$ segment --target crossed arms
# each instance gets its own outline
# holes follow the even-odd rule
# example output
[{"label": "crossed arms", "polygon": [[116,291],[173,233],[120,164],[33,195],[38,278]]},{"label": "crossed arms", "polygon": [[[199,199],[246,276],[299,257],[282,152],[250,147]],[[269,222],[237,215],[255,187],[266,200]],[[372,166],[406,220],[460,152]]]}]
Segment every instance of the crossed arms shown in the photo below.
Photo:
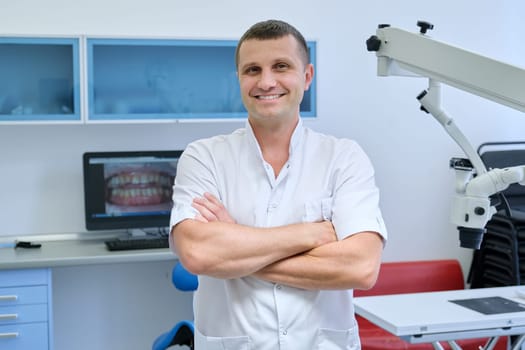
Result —
[{"label": "crossed arms", "polygon": [[333,226],[329,221],[309,223],[301,223],[275,227],[261,228],[242,225],[235,223],[221,202],[210,194],[206,194],[201,198],[196,198],[192,204],[200,214],[194,219],[183,220],[172,228],[172,247],[184,266],[192,273],[226,279],[243,277],[251,275],[264,280],[304,289],[367,289],[372,287],[377,279],[383,246],[383,241],[378,233],[366,231],[355,234],[343,240],[337,240]]}]

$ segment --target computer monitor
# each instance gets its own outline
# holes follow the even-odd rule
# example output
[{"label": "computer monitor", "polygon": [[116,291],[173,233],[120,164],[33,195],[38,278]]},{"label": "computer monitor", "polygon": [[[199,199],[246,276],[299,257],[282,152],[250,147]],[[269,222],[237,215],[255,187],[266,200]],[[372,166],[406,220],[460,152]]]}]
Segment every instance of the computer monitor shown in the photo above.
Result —
[{"label": "computer monitor", "polygon": [[166,151],[127,151],[105,152],[88,152],[83,155],[84,194],[85,200],[85,221],[87,230],[111,230],[124,229],[134,234],[148,228],[157,228],[166,229],[169,225],[170,212],[172,207],[172,187],[176,172],[176,167],[182,151],[178,150]]}]

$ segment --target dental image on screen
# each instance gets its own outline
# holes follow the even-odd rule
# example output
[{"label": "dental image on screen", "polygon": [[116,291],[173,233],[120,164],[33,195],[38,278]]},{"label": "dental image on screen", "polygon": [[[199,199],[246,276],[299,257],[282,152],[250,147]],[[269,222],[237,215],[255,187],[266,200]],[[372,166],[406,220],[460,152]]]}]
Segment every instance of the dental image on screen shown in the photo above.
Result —
[{"label": "dental image on screen", "polygon": [[171,200],[173,182],[176,170],[176,164],[159,162],[146,163],[138,162],[130,162],[128,163],[110,163],[104,165],[105,199],[106,214],[112,216],[122,215],[126,213],[141,213],[162,212],[169,211],[172,205]]}]

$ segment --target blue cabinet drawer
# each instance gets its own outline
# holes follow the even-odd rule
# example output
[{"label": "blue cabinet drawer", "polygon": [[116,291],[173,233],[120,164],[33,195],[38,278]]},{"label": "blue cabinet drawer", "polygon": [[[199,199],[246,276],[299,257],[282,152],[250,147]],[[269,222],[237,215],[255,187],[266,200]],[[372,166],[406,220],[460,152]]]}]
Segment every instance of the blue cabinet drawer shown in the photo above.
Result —
[{"label": "blue cabinet drawer", "polygon": [[39,323],[15,325],[0,326],[0,349],[5,350],[49,350],[48,324],[44,322],[45,323]]},{"label": "blue cabinet drawer", "polygon": [[0,307],[5,306],[27,304],[44,303],[48,303],[48,293],[47,286],[32,286],[28,287],[18,287],[0,288]]},{"label": "blue cabinet drawer", "polygon": [[0,325],[16,323],[39,322],[47,322],[48,318],[47,304],[31,304],[27,305],[6,306],[0,307]]},{"label": "blue cabinet drawer", "polygon": [[10,270],[0,271],[0,287],[20,286],[41,285],[48,285],[50,280],[49,269],[29,269],[25,270]]},{"label": "blue cabinet drawer", "polygon": [[51,319],[50,315],[52,290],[51,269],[43,268],[41,269],[0,270],[0,350],[49,350],[53,347]]}]

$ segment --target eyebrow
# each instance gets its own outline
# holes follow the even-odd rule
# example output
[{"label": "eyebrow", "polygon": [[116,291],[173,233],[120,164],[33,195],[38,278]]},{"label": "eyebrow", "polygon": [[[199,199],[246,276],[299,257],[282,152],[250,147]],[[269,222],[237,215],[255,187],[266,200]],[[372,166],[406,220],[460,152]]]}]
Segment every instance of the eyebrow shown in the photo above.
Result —
[{"label": "eyebrow", "polygon": [[[293,60],[286,56],[282,56],[284,57],[279,57],[273,60],[271,64],[273,65],[277,63],[284,62],[290,64],[294,63],[293,62]],[[255,66],[260,66],[262,65],[256,62],[250,62],[245,64],[241,65],[243,66],[239,66],[240,68],[240,70],[242,70],[248,67]]]}]

